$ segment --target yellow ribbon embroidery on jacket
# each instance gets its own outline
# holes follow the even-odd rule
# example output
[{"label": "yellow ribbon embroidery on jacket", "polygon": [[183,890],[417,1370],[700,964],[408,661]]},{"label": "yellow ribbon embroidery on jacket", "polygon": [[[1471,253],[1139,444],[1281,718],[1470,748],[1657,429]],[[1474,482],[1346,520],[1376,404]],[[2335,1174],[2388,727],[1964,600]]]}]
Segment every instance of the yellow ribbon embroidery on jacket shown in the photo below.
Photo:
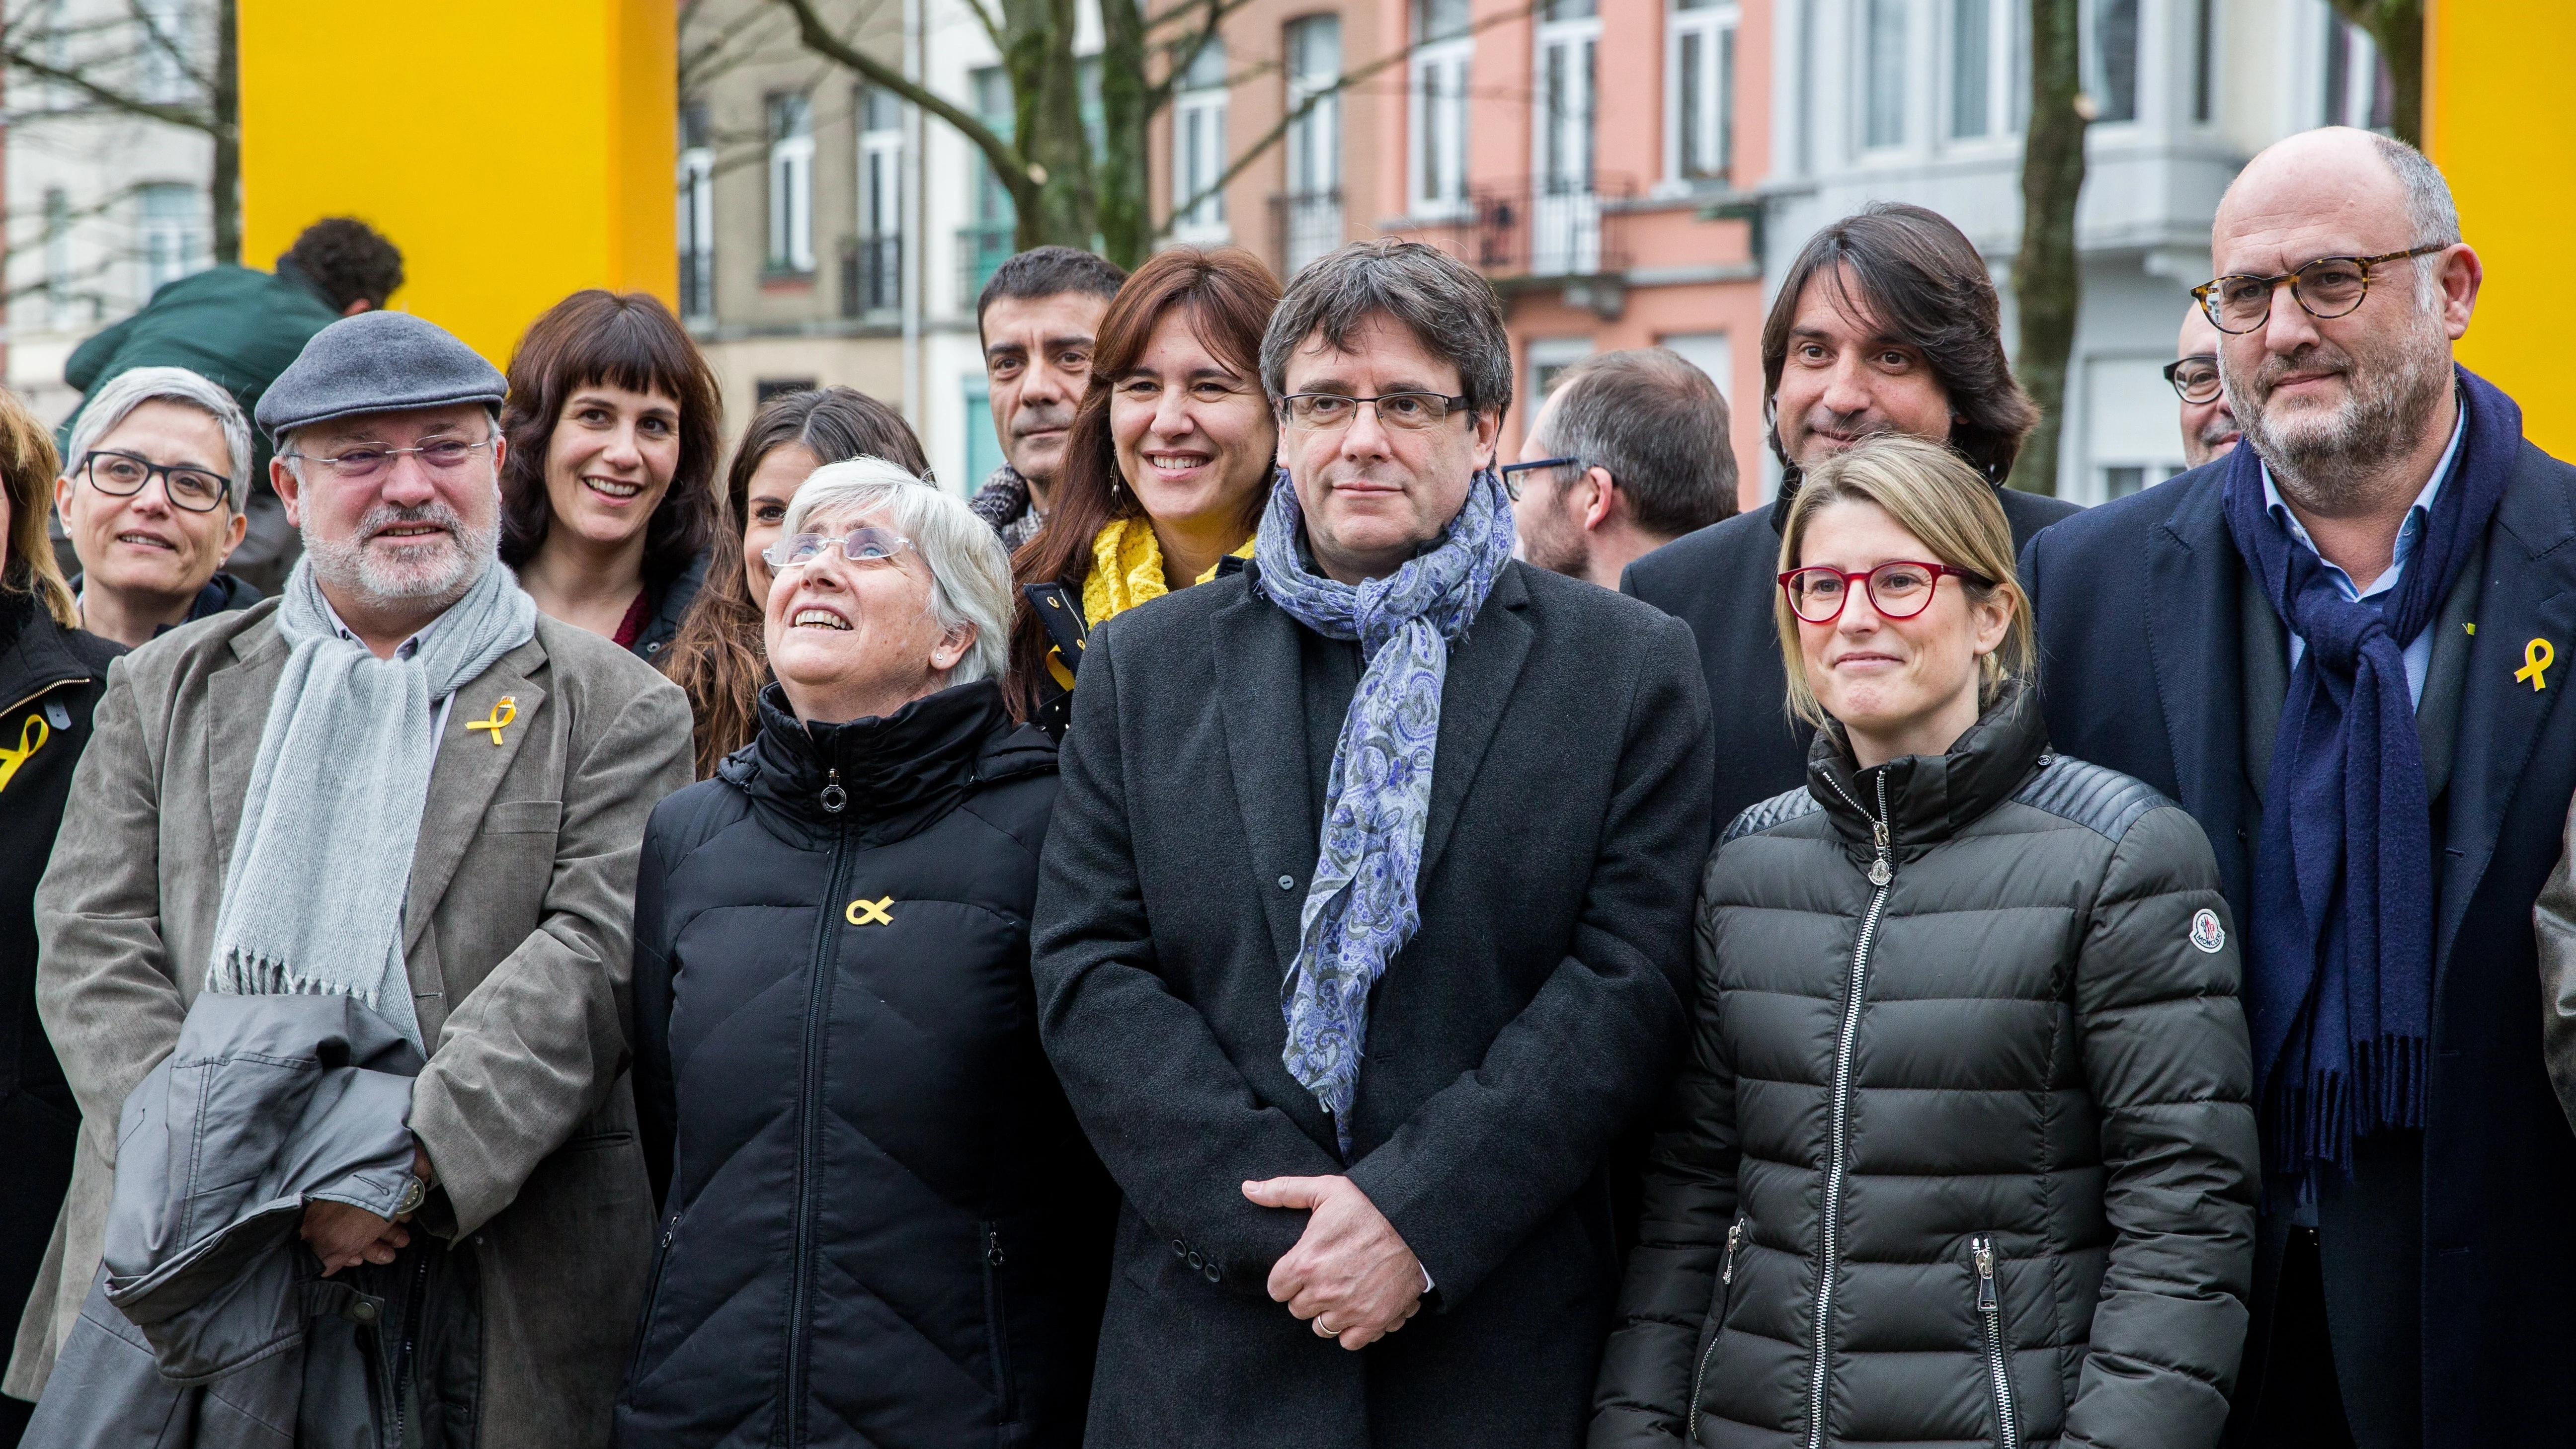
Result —
[{"label": "yellow ribbon embroidery on jacket", "polygon": [[874,901],[860,900],[851,901],[845,911],[845,919],[851,926],[863,926],[872,924],[891,925],[892,921],[889,911],[893,899],[890,895]]},{"label": "yellow ribbon embroidery on jacket", "polygon": [[496,702],[487,719],[468,722],[468,731],[489,730],[491,743],[497,748],[503,745],[503,730],[515,721],[515,696],[503,696]]},{"label": "yellow ribbon embroidery on jacket", "polygon": [[23,721],[17,749],[0,747],[0,790],[5,790],[16,771],[50,738],[51,729],[41,716],[31,714]]}]

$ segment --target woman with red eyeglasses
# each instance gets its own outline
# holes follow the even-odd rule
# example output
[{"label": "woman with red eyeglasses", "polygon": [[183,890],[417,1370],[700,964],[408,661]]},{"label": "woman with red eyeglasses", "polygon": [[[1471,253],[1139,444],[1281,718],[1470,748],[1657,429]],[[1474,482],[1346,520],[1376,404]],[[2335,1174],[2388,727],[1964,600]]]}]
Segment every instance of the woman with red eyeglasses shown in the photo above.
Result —
[{"label": "woman with red eyeglasses", "polygon": [[2034,635],[1994,490],[1941,445],[1890,437],[1838,456],[1809,473],[1784,526],[1776,610],[1793,713],[1817,725],[1806,787],[1751,807],[1725,831],[1701,882],[1693,1053],[1648,1172],[1639,1240],[1600,1382],[1592,1447],[1903,1441],[2208,1447],[2218,1442],[2245,1333],[2257,1183],[2249,1040],[2237,997],[2239,952],[2208,844],[2189,815],[2134,779],[2050,752],[2033,688]]}]

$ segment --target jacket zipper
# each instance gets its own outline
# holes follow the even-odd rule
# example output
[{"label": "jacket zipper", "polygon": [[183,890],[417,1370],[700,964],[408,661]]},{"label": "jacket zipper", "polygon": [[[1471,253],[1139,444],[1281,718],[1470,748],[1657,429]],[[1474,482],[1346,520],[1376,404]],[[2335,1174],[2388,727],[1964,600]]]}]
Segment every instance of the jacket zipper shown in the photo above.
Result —
[{"label": "jacket zipper", "polygon": [[[803,1443],[813,1243],[818,1204],[820,1142],[823,1116],[819,1099],[822,1051],[833,973],[826,969],[831,936],[839,915],[829,906],[842,896],[848,837],[846,827],[836,824],[831,866],[809,965],[811,975],[800,1070],[797,1206],[784,1411],[787,1417],[787,1444]],[[846,800],[834,770],[819,802],[835,816]]]},{"label": "jacket zipper", "polygon": [[998,1406],[997,1417],[999,1426],[1006,1427],[1015,1421],[1015,1387],[1009,1352],[1007,1324],[1001,1270],[1006,1260],[997,1223],[982,1223],[985,1300]]},{"label": "jacket zipper", "polygon": [[1999,1449],[2018,1449],[2018,1424],[2005,1357],[2000,1303],[1996,1277],[1996,1257],[1990,1236],[1978,1235],[1971,1239],[1971,1248],[1978,1279],[1976,1307],[1983,1320],[1985,1353],[1997,1419]]},{"label": "jacket zipper", "polygon": [[1821,1235],[1820,1274],[1816,1298],[1807,1449],[1823,1449],[1829,1369],[1829,1345],[1833,1287],[1839,1259],[1839,1213],[1845,1177],[1853,1063],[1868,961],[1894,871],[1886,792],[1886,774],[1882,768],[1877,777],[1878,816],[1871,817],[1828,772],[1837,794],[1872,823],[1874,858],[1867,874],[1873,888],[1854,947],[1847,988],[1847,999],[1837,1040]]},{"label": "jacket zipper", "polygon": [[627,1380],[631,1385],[644,1356],[655,1310],[682,1214],[672,1213],[664,1223],[650,1264],[647,1295],[640,1314],[634,1346],[631,1351]]},{"label": "jacket zipper", "polygon": [[1747,1227],[1746,1217],[1741,1212],[1728,1231],[1719,1279],[1721,1288],[1717,1297],[1714,1323],[1709,1343],[1702,1353],[1694,1377],[1687,1415],[1686,1444],[1697,1444],[1696,1427],[1705,1378],[1722,1335],[1728,1306],[1731,1299],[1731,1286],[1738,1251]]},{"label": "jacket zipper", "polygon": [[394,1378],[393,1406],[393,1429],[389,1449],[405,1449],[406,1397],[416,1382],[415,1354],[419,1328],[423,1312],[422,1300],[429,1268],[429,1260],[425,1248],[416,1261],[412,1284],[404,1312],[404,1327]]}]

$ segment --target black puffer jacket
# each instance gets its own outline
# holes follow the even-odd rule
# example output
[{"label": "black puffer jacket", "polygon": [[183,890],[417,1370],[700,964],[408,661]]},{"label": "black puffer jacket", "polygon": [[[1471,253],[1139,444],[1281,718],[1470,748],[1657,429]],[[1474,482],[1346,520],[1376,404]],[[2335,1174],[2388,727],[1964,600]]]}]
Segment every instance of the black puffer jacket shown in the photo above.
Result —
[{"label": "black puffer jacket", "polygon": [[[81,1115],[38,1018],[34,996],[38,944],[33,911],[33,895],[51,854],[78,759],[90,737],[92,711],[104,691],[109,662],[123,649],[100,636],[60,627],[25,586],[28,572],[19,568],[0,589],[0,1165],[0,1316],[0,1323],[15,1325],[37,1278],[70,1177]],[[0,1449],[16,1444],[31,1406],[0,1396]]]},{"label": "black puffer jacket", "polygon": [[1703,877],[1694,1055],[1679,1085],[1676,1125],[1657,1142],[1618,1326],[1606,1354],[1592,1445],[1815,1446],[1864,1443],[2209,1447],[2218,1442],[2245,1329],[2257,1186],[2249,1043],[2238,999],[2238,954],[2206,840],[2183,811],[2131,778],[2046,752],[2044,724],[2016,695],[1998,704],[1943,757],[1909,757],[1856,772],[1836,730],[1818,733],[1807,788],[1754,806],[1727,830]]},{"label": "black puffer jacket", "polygon": [[1054,748],[1035,728],[1013,725],[992,682],[948,688],[884,718],[804,729],[773,684],[761,695],[762,734],[709,778],[658,806],[645,836],[637,897],[634,1072],[646,1155],[664,1211],[654,1276],[616,1424],[626,1446],[844,1445],[886,1449],[1078,1444],[1087,1403],[1115,1201],[1039,1048],[1028,964],[1037,857],[1057,788]]}]

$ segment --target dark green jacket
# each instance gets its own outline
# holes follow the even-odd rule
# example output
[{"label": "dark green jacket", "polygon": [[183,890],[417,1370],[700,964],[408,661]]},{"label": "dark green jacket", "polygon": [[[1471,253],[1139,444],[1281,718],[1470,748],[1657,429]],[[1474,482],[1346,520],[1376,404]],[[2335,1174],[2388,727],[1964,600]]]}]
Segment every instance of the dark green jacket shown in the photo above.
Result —
[{"label": "dark green jacket", "polygon": [[1947,752],[1856,771],[1836,731],[1816,735],[1806,788],[1752,807],[1726,831],[1700,887],[1695,1045],[1670,1130],[1657,1140],[1617,1329],[1606,1346],[1592,1449],[1879,1444],[2208,1449],[2218,1441],[2243,1340],[2254,1243],[2257,1153],[2236,941],[2209,847],[2189,815],[2136,780],[2048,751],[2039,709],[2001,702]]},{"label": "dark green jacket", "polygon": [[[336,310],[287,262],[274,274],[228,263],[162,285],[141,310],[84,341],[65,366],[65,383],[84,394],[124,371],[143,366],[176,366],[196,371],[230,390],[248,415],[273,379],[298,356],[312,335],[339,318]],[[254,479],[264,487],[269,441],[254,428]],[[56,441],[66,449],[78,410],[61,425]]]}]

